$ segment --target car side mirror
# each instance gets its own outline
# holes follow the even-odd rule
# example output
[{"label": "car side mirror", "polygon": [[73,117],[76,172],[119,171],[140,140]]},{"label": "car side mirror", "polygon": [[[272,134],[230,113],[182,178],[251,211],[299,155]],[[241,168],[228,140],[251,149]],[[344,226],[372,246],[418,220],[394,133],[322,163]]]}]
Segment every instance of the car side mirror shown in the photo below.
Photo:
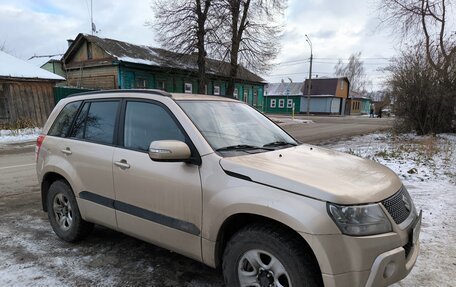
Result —
[{"label": "car side mirror", "polygon": [[149,156],[153,161],[174,162],[188,161],[191,157],[191,153],[190,149],[187,144],[181,141],[173,140],[160,140],[151,142],[149,149]]}]

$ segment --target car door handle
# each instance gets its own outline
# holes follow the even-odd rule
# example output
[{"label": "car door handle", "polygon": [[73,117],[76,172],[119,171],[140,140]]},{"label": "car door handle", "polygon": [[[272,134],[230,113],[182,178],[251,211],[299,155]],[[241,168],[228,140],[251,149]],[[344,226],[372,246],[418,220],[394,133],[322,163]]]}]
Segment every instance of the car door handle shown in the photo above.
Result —
[{"label": "car door handle", "polygon": [[119,161],[115,161],[114,164],[119,167],[125,169],[131,168],[130,167],[130,163],[129,165],[125,159],[123,159]]},{"label": "car door handle", "polygon": [[61,150],[61,152],[67,155],[71,155],[72,153],[72,152],[69,147],[65,147],[67,148]]}]

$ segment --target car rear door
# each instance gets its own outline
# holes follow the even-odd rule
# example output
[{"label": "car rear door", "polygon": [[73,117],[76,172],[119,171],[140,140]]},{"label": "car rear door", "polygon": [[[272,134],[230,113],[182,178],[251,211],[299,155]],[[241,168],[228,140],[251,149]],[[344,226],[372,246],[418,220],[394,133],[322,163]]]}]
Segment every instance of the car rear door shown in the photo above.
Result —
[{"label": "car rear door", "polygon": [[61,142],[60,150],[68,161],[69,167],[63,167],[71,172],[70,177],[76,190],[74,190],[82,216],[85,220],[107,226],[116,230],[117,225],[114,208],[114,203],[115,197],[113,183],[112,167],[113,147],[117,133],[116,130],[121,99],[104,99],[102,100],[93,100],[84,102],[73,124],[73,126],[68,138]]},{"label": "car rear door", "polygon": [[114,150],[113,164],[114,185],[116,196],[116,213],[119,230],[166,248],[173,250],[190,257],[201,260],[201,226],[202,196],[199,166],[193,164],[181,162],[157,162],[150,159],[148,153],[148,149],[151,142],[157,140],[179,140],[187,143],[194,154],[196,151],[182,127],[166,106],[159,102],[135,99],[126,99],[123,104],[120,124],[119,147]]}]

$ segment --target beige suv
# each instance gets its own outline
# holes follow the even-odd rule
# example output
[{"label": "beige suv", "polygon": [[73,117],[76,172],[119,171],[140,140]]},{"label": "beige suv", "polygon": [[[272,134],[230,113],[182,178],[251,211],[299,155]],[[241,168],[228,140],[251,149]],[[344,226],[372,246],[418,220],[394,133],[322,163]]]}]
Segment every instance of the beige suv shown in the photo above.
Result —
[{"label": "beige suv", "polygon": [[127,90],[87,93],[61,100],[50,116],[37,141],[37,172],[41,188],[43,209],[47,212],[53,230],[62,240],[74,242],[88,235],[94,224],[100,224],[187,256],[213,267],[222,267],[226,286],[386,286],[402,279],[409,273],[417,260],[421,219],[405,187],[391,170],[372,161],[314,146],[299,143],[266,117],[249,106],[238,101],[220,97],[185,94],[171,94],[155,90]]}]

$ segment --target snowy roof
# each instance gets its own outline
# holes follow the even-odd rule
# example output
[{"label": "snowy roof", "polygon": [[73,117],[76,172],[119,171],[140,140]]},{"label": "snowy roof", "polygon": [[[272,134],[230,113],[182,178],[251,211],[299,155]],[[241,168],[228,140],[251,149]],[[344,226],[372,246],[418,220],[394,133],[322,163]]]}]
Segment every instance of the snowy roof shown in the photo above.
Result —
[{"label": "snowy roof", "polygon": [[[197,54],[184,54],[172,52],[164,49],[152,47],[144,45],[137,45],[126,42],[116,40],[107,38],[101,38],[93,35],[83,34],[79,34],[76,38],[63,57],[63,61],[66,62],[82,43],[84,39],[98,46],[115,59],[122,62],[167,68],[177,69],[197,72],[198,68],[197,61]],[[206,57],[206,73],[225,77],[229,77],[230,64],[226,62],[212,59]],[[236,78],[252,82],[264,82],[264,79],[241,66],[239,66]]]},{"label": "snowy roof", "polygon": [[302,95],[301,89],[302,89],[303,84],[302,82],[298,83],[280,82],[282,83],[269,83],[267,87],[267,91],[266,95],[270,96],[291,95]]},{"label": "snowy roof", "polygon": [[29,59],[26,61],[36,66],[37,67],[41,67],[50,61],[60,61],[63,55],[61,54],[56,54],[58,55],[53,55],[33,56]]},{"label": "snowy roof", "polygon": [[32,64],[25,61],[12,56],[4,52],[0,51],[0,77],[22,78],[33,79],[59,80],[65,80],[64,78],[58,75],[52,73],[43,69],[39,68]]}]

